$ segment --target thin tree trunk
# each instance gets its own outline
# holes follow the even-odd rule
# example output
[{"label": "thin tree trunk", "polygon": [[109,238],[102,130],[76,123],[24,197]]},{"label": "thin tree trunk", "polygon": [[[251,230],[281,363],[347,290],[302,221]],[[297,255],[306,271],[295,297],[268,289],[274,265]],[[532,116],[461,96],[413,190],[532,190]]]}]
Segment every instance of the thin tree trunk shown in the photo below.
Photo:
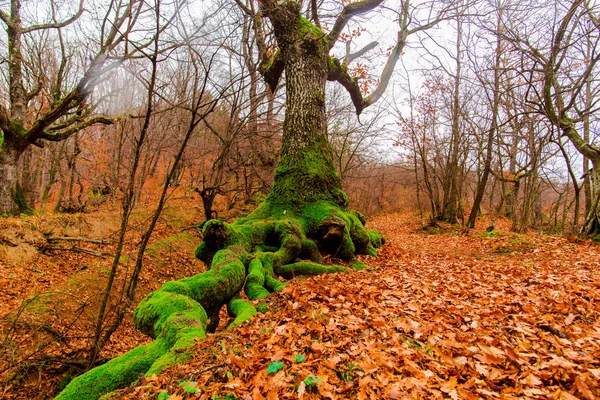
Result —
[{"label": "thin tree trunk", "polygon": [[483,173],[477,187],[473,205],[467,223],[467,227],[472,229],[475,228],[476,219],[479,213],[490,173],[493,153],[493,141],[498,129],[498,116],[500,100],[500,70],[502,49],[501,45],[500,26],[502,18],[502,10],[500,8],[497,23],[496,48],[495,54],[494,77],[492,113],[491,125],[488,132],[486,153],[484,163]]},{"label": "thin tree trunk", "polygon": [[[128,183],[123,199],[122,214],[118,240],[109,276],[102,297],[97,317],[93,342],[90,348],[90,353],[88,359],[88,369],[93,367],[99,353],[112,333],[116,328],[114,323],[109,326],[109,331],[103,334],[106,313],[112,289],[117,272],[124,244],[129,218],[134,205],[135,188],[136,178],[140,161],[142,148],[147,136],[154,105],[154,98],[156,81],[158,49],[157,50],[159,33],[157,31],[155,35],[155,51],[150,57],[152,68],[147,91],[148,95],[144,121],[139,136],[135,142],[133,160],[129,176]],[[160,2],[156,2],[156,12],[158,15]]]},{"label": "thin tree trunk", "polygon": [[18,214],[20,211],[19,207],[16,201],[16,191],[18,183],[18,161],[22,153],[19,149],[14,147],[8,142],[4,142],[2,146],[0,146],[0,209],[3,213],[14,214]]},{"label": "thin tree trunk", "polygon": [[459,210],[459,202],[460,188],[458,176],[459,174],[459,164],[458,160],[460,147],[460,91],[461,69],[461,41],[462,25],[459,17],[457,17],[456,56],[456,74],[455,78],[452,108],[452,117],[451,142],[448,166],[446,171],[447,175],[444,192],[442,219],[452,224],[457,223]]}]

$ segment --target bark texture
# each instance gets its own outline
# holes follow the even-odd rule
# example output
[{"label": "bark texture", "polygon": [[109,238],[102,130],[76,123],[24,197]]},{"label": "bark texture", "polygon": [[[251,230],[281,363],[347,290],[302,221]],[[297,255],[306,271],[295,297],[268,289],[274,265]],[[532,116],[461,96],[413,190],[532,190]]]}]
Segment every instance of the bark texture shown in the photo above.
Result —
[{"label": "bark texture", "polygon": [[14,145],[13,141],[4,141],[0,145],[0,213],[5,214],[19,214],[22,210],[22,205],[18,201],[18,160],[23,151],[22,149]]}]

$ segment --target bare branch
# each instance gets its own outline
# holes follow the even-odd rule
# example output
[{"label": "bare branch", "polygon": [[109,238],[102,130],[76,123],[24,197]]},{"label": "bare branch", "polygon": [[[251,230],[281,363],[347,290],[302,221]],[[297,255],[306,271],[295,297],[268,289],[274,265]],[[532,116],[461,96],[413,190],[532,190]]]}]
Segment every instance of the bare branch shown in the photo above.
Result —
[{"label": "bare branch", "polygon": [[83,7],[84,1],[80,0],[79,8],[76,14],[64,21],[47,24],[37,24],[26,28],[22,28],[22,33],[27,33],[39,30],[52,29],[58,29],[63,28],[71,24],[77,20],[83,13],[85,11]]},{"label": "bare branch", "polygon": [[364,0],[346,5],[338,17],[331,31],[328,36],[329,49],[333,48],[339,37],[342,31],[350,20],[357,15],[363,14],[376,8],[384,1],[382,0]]},{"label": "bare branch", "polygon": [[322,29],[319,18],[318,13],[318,7],[317,0],[311,0],[311,14],[313,21],[314,24],[320,29]]},{"label": "bare branch", "polygon": [[59,132],[51,134],[42,131],[38,138],[50,141],[61,141],[66,139],[76,133],[90,126],[97,124],[102,124],[109,125],[114,123],[115,119],[105,117],[101,116],[97,116],[72,127],[66,130]]},{"label": "bare branch", "polygon": [[379,43],[377,41],[373,41],[354,53],[350,53],[349,42],[347,42],[347,50],[346,55],[344,58],[343,64],[346,66],[351,62],[358,58],[362,57],[365,54],[376,47]]},{"label": "bare branch", "polygon": [[5,11],[1,10],[0,11],[0,20],[1,20],[7,25],[12,28],[16,27],[15,26],[12,22],[9,16]]}]

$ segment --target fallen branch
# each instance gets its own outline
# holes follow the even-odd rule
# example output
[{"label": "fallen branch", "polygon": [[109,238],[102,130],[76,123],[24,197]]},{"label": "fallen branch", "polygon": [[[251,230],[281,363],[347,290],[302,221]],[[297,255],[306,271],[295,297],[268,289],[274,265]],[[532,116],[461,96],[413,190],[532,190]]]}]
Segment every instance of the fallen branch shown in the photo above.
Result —
[{"label": "fallen branch", "polygon": [[107,244],[111,243],[103,240],[98,240],[81,237],[60,237],[50,236],[52,237],[47,237],[48,242],[61,241],[73,241],[90,243],[99,244]]},{"label": "fallen branch", "polygon": [[0,236],[0,244],[5,244],[11,247],[18,247],[18,244],[12,241],[4,236]]},{"label": "fallen branch", "polygon": [[73,251],[79,253],[87,254],[98,257],[102,258],[106,258],[110,256],[111,256],[111,254],[102,252],[99,252],[79,247],[75,246],[69,247],[49,246],[47,245],[42,247],[42,250],[46,250],[69,251]]}]

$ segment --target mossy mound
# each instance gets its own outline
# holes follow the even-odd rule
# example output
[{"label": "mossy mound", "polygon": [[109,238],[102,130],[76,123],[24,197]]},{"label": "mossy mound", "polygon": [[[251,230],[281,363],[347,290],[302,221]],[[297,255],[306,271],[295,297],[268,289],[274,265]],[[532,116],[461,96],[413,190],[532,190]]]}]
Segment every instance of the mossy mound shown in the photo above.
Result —
[{"label": "mossy mound", "polygon": [[214,331],[218,324],[218,312],[225,304],[233,319],[228,328],[234,328],[257,314],[256,308],[240,296],[242,289],[249,300],[264,298],[271,292],[282,289],[285,285],[278,277],[289,279],[295,276],[350,271],[344,266],[322,264],[322,253],[327,253],[348,262],[350,267],[357,270],[363,269],[366,265],[355,258],[356,254],[376,254],[375,249],[385,242],[377,231],[364,229],[365,218],[361,214],[332,204],[331,200],[318,200],[305,207],[292,204],[285,206],[268,198],[252,213],[230,225],[218,220],[210,220],[203,227],[203,241],[196,249],[196,256],[211,266],[209,270],[191,277],[166,283],[158,290],[148,295],[135,310],[134,321],[138,329],[155,339],[152,343],[136,348],[121,356],[74,379],[56,399],[93,399],[134,382],[141,374],[150,375],[161,372],[166,367],[183,362],[189,357],[188,349],[199,339],[205,338],[206,332]]}]

